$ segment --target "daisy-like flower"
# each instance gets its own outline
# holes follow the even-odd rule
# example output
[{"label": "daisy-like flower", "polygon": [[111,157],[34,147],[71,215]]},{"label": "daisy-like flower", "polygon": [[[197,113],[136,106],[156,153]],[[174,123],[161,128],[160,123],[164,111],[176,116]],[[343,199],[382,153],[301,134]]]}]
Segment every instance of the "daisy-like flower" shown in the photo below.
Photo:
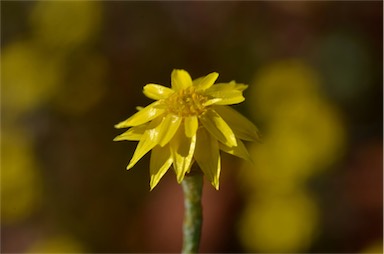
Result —
[{"label": "daisy-like flower", "polygon": [[181,183],[185,175],[190,172],[192,164],[196,162],[204,174],[214,187],[218,190],[221,165],[220,150],[238,157],[249,160],[249,155],[242,140],[253,141],[258,140],[258,130],[252,122],[227,105],[240,103],[245,100],[242,93],[248,86],[234,82],[214,84],[218,77],[218,73],[214,72],[193,81],[186,70],[173,70],[171,77],[171,88],[156,84],[148,84],[144,86],[143,93],[148,97],[156,101],[137,112],[126,120],[115,125],[116,128],[129,128],[126,132],[116,137],[114,141],[126,140],[139,142],[127,169],[131,168],[147,153],[151,150],[150,167],[150,186],[151,190],[155,187],[163,176],[172,165],[177,177],[177,182]]}]

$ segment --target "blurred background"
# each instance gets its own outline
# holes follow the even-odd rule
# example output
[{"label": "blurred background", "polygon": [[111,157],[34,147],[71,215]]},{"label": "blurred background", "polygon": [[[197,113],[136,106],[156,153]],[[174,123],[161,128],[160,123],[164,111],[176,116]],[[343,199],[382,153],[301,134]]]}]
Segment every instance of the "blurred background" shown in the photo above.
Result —
[{"label": "blurred background", "polygon": [[125,170],[137,142],[112,142],[113,138],[123,131],[112,128],[115,124],[133,114],[136,106],[145,106],[151,102],[141,92],[146,83],[170,84],[170,74],[173,68],[187,69],[194,79],[214,71],[220,72],[219,82],[235,81],[250,84],[245,93],[246,101],[234,107],[258,125],[263,136],[261,143],[247,143],[254,164],[223,154],[220,190],[216,191],[207,181],[204,188],[204,221],[201,252],[283,252],[298,253],[330,252],[375,253],[382,252],[383,224],[383,5],[382,1],[221,2],[1,1],[1,252],[34,253],[179,252],[181,247],[181,228],[183,212],[182,192],[171,169],[153,191],[149,191],[149,156],[144,157],[130,172]]}]

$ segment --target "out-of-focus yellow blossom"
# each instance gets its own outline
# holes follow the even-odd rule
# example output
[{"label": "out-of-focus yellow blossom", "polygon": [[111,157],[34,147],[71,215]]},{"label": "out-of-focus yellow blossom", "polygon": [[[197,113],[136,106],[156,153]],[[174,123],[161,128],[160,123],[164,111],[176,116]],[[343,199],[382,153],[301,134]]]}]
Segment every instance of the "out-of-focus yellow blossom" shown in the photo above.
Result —
[{"label": "out-of-focus yellow blossom", "polygon": [[[43,53],[36,49],[35,45],[27,41],[22,41],[11,44],[3,49],[2,59],[2,75],[1,79],[4,95],[2,104],[15,113],[27,111],[39,106],[54,94],[59,85],[59,82],[62,77],[62,62],[58,59],[49,58],[48,61]],[[44,75],[41,74],[44,69]],[[20,73],[22,69],[22,76]]]},{"label": "out-of-focus yellow blossom", "polygon": [[98,1],[40,1],[35,3],[34,7],[31,12],[30,21],[34,32],[36,36],[34,40],[37,44],[48,48],[60,49],[53,52],[54,55],[65,53],[69,50],[76,48],[80,45],[87,43],[96,35],[101,26],[102,12],[102,8]]},{"label": "out-of-focus yellow blossom", "polygon": [[313,201],[301,192],[296,193],[290,193],[281,197],[269,197],[260,199],[246,207],[240,226],[240,235],[243,243],[249,252],[272,253],[296,253],[305,251],[309,246],[316,231],[315,229],[318,223],[318,214],[317,209]]},{"label": "out-of-focus yellow blossom", "polygon": [[123,128],[130,127],[130,129],[115,138],[114,141],[126,140],[139,141],[138,145],[127,169],[132,168],[145,154],[151,150],[150,169],[151,178],[150,183],[151,190],[155,187],[172,164],[179,183],[183,180],[185,174],[191,170],[192,164],[196,161],[204,174],[215,188],[219,189],[219,178],[221,167],[220,150],[244,159],[250,159],[242,140],[254,141],[258,139],[258,130],[249,120],[227,105],[240,103],[245,100],[242,93],[248,86],[234,82],[214,84],[219,74],[214,72],[193,81],[186,70],[173,70],[171,77],[171,88],[155,84],[148,84],[144,86],[143,93],[148,97],[156,101],[141,110],[126,120],[117,124],[115,128]]},{"label": "out-of-focus yellow blossom", "polygon": [[322,95],[320,91],[320,79],[315,70],[302,61],[294,59],[277,62],[263,68],[257,73],[255,82],[250,91],[252,98],[252,113],[256,116],[265,124],[266,128],[262,146],[251,146],[251,155],[255,163],[256,170],[244,174],[244,182],[248,187],[259,189],[261,185],[273,192],[283,189],[298,187],[315,173],[326,168],[341,156],[345,142],[345,133],[342,120],[338,112]]},{"label": "out-of-focus yellow blossom", "polygon": [[264,124],[263,146],[253,145],[249,149],[254,165],[244,164],[244,170],[241,175],[241,187],[245,189],[247,196],[244,215],[241,220],[239,230],[242,242],[248,251],[269,252],[305,252],[316,234],[316,230],[319,218],[315,202],[308,198],[307,181],[316,174],[332,165],[342,154],[345,143],[345,132],[341,118],[336,108],[329,103],[321,94],[321,80],[315,70],[303,62],[297,59],[292,59],[277,62],[260,69],[251,88],[251,113]]},{"label": "out-of-focus yellow blossom", "polygon": [[1,158],[1,205],[2,203],[1,212],[2,220],[4,224],[10,224],[19,222],[28,218],[38,209],[42,197],[41,178],[38,169],[38,164],[34,156],[30,141],[26,135],[21,131],[17,129],[12,130],[2,131],[1,149],[3,152]]}]

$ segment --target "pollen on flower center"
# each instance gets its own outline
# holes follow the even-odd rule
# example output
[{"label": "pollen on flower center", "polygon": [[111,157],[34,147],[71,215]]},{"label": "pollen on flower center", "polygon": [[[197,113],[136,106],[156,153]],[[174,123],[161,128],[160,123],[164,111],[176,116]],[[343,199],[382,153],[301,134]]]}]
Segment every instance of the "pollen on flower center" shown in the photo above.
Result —
[{"label": "pollen on flower center", "polygon": [[199,115],[205,112],[206,108],[204,104],[208,99],[207,97],[195,91],[195,87],[188,87],[177,92],[170,96],[167,100],[168,111],[179,116],[185,117],[190,116]]}]

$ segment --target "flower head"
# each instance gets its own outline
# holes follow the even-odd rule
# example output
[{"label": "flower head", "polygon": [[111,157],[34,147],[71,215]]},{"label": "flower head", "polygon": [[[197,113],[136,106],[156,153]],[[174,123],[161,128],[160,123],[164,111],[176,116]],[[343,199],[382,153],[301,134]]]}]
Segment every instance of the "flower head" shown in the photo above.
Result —
[{"label": "flower head", "polygon": [[184,179],[185,174],[190,172],[193,163],[196,162],[202,171],[215,188],[219,189],[219,179],[221,167],[220,150],[244,159],[249,159],[248,153],[242,141],[243,140],[253,141],[258,139],[258,130],[249,120],[227,105],[240,103],[245,100],[242,93],[248,86],[234,82],[214,84],[219,74],[214,72],[193,81],[186,70],[173,70],[171,77],[171,88],[156,84],[148,84],[144,86],[143,93],[148,97],[156,101],[142,109],[126,120],[115,125],[116,128],[129,128],[126,132],[116,137],[114,141],[126,140],[139,142],[127,169],[131,168],[147,153],[151,150],[150,167],[150,184],[151,190],[155,187],[172,164],[179,183]]}]

